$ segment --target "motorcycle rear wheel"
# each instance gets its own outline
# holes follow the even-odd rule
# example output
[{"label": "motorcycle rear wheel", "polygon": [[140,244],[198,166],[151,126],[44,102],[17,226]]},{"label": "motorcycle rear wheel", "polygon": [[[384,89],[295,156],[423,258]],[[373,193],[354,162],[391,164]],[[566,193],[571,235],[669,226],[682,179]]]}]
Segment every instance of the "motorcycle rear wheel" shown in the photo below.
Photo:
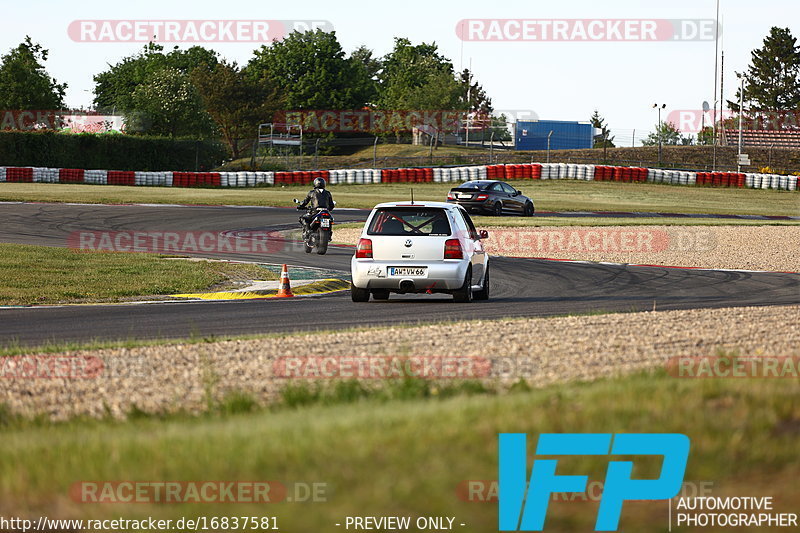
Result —
[{"label": "motorcycle rear wheel", "polygon": [[328,244],[330,237],[330,232],[319,229],[317,235],[317,254],[323,255],[327,252]]}]

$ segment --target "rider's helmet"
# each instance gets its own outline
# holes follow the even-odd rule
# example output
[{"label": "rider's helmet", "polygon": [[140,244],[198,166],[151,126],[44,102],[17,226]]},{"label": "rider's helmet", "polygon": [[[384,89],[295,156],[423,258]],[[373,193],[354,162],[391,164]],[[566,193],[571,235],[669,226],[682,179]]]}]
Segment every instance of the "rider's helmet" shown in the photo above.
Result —
[{"label": "rider's helmet", "polygon": [[326,185],[326,182],[324,178],[318,177],[314,179],[313,184],[314,188],[319,189],[325,189]]}]

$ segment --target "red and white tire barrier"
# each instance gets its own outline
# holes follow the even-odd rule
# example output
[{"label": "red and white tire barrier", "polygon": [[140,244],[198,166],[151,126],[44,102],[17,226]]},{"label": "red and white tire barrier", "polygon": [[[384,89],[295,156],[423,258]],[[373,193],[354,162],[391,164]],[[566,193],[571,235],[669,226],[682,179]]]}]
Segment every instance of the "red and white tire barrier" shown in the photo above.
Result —
[{"label": "red and white tire barrier", "polygon": [[67,169],[39,167],[0,167],[0,182],[19,183],[67,183],[107,185],[179,187],[210,187],[237,188],[282,185],[311,185],[316,178],[322,177],[332,184],[419,183],[455,183],[481,179],[516,180],[545,180],[566,179],[592,181],[642,182],[659,184],[783,190],[794,191],[799,189],[800,177],[758,173],[706,172],[599,165],[553,163],[531,163],[524,164],[475,165],[471,166],[380,169],[348,169],[282,172],[260,171],[216,172],[130,171]]}]

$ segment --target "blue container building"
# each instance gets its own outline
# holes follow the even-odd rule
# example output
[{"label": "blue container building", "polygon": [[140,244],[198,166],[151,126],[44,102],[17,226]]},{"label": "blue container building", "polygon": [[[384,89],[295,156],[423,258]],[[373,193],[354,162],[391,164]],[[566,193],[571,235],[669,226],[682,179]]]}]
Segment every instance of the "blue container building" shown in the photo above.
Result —
[{"label": "blue container building", "polygon": [[548,135],[552,131],[550,138],[550,150],[567,149],[584,149],[593,147],[594,127],[588,122],[557,121],[549,120],[539,120],[537,121],[516,121],[515,126],[515,150],[546,150],[548,146]]}]

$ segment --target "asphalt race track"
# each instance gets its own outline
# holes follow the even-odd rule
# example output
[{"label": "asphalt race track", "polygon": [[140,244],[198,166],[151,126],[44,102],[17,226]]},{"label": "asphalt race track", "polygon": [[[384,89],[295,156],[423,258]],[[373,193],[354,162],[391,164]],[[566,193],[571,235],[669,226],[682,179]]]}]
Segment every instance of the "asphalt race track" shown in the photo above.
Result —
[{"label": "asphalt race track", "polygon": [[[184,302],[126,305],[99,305],[0,309],[0,340],[28,345],[105,339],[180,338],[322,329],[335,329],[388,324],[527,316],[542,316],[603,311],[661,310],[717,307],[800,304],[800,274],[702,270],[577,263],[528,259],[492,258],[492,296],[489,302],[454,304],[448,295],[408,296],[393,295],[388,302],[352,303],[348,292],[306,298],[212,302]],[[297,211],[280,208],[198,206],[118,206],[14,203],[0,205],[0,242],[66,247],[70,233],[82,230],[111,231],[130,230],[153,231],[186,231],[279,230],[297,227]],[[214,257],[316,267],[348,272],[352,248],[332,247],[326,255],[306,254],[296,246],[288,245],[267,254],[237,253],[210,254]],[[364,220],[368,211],[334,211],[337,222]]]}]

